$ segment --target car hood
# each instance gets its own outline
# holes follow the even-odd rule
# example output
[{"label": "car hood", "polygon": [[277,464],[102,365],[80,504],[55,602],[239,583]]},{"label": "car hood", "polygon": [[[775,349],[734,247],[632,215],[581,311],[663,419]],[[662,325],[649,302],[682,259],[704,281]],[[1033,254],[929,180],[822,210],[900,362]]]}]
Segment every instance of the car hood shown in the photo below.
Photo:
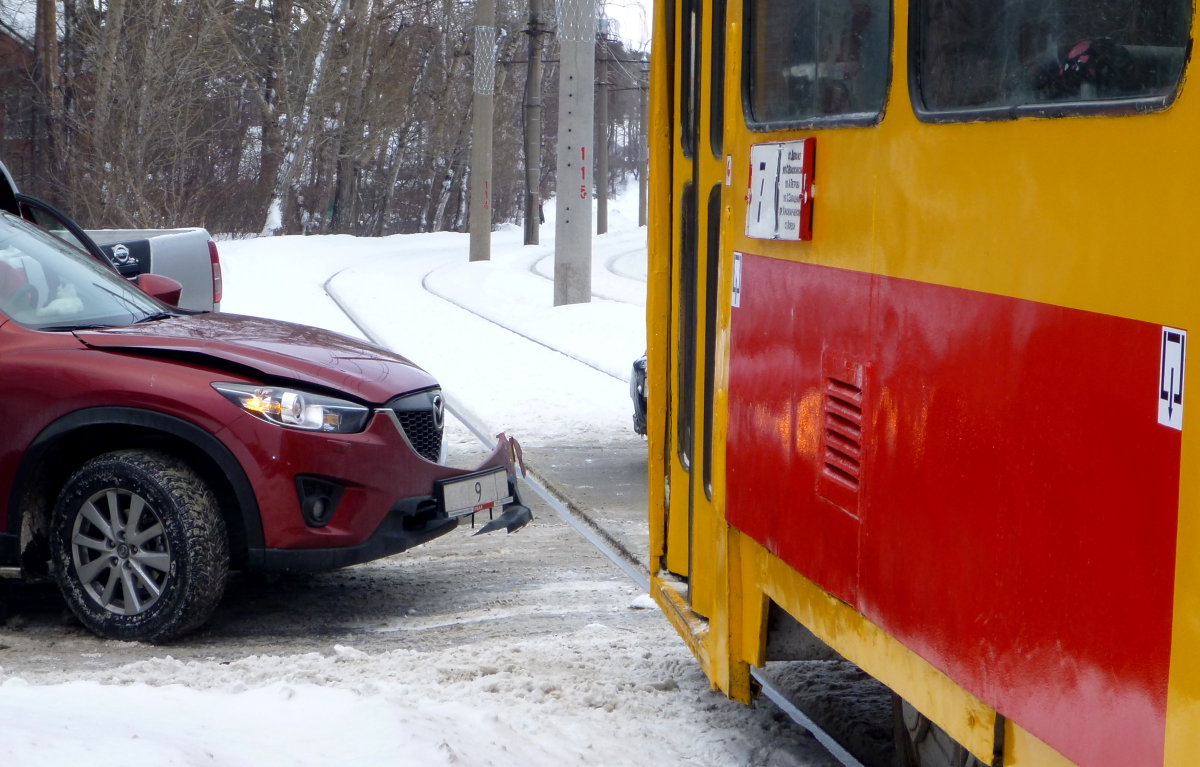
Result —
[{"label": "car hood", "polygon": [[354,338],[312,327],[261,318],[221,313],[205,313],[181,316],[124,327],[74,332],[80,341],[89,347],[106,350],[175,356],[182,354],[207,358],[217,365],[222,361],[256,371],[265,378],[285,379],[302,384],[307,383],[341,392],[370,403],[381,404],[397,395],[437,385],[434,378],[406,358]]}]

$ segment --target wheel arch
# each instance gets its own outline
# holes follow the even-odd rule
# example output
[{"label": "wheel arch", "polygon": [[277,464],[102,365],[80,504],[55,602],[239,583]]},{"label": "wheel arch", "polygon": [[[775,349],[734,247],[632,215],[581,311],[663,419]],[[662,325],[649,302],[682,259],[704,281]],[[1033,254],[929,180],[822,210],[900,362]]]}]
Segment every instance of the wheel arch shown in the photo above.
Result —
[{"label": "wheel arch", "polygon": [[9,508],[18,512],[10,515],[8,533],[19,538],[21,567],[29,575],[44,575],[49,561],[49,520],[57,495],[69,476],[86,460],[109,451],[130,448],[157,449],[186,461],[214,492],[227,527],[232,568],[243,568],[249,548],[262,548],[263,536],[257,500],[247,475],[231,451],[211,433],[181,418],[155,411],[125,407],[97,407],[72,412],[51,423],[36,437],[21,459],[10,495]]}]

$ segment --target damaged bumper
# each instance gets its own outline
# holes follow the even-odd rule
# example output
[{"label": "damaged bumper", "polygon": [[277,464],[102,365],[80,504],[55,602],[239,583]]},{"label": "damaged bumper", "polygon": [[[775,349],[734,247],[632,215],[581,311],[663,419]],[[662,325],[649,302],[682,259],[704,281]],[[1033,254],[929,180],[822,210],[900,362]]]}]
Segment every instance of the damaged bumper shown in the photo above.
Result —
[{"label": "damaged bumper", "polygon": [[[518,532],[532,520],[532,512],[522,501],[517,479],[525,474],[520,444],[502,434],[498,436],[497,449],[482,468],[459,476],[437,481],[435,495],[448,517],[458,519],[469,515],[473,525],[477,514],[486,513],[489,519],[475,535],[506,529],[508,533]],[[503,464],[496,465],[497,458],[503,460]]]},{"label": "damaged bumper", "polygon": [[532,520],[532,513],[522,500],[518,480],[525,472],[520,444],[514,439],[500,433],[494,451],[474,469],[459,470],[437,464],[439,477],[434,480],[431,494],[403,498],[395,502],[372,534],[360,543],[335,547],[277,548],[252,549],[248,552],[250,569],[271,572],[307,572],[334,569],[362,563],[396,554],[451,532],[463,521],[470,519],[473,525],[479,515],[485,515],[486,522],[475,534],[504,529],[510,533],[518,531]]}]

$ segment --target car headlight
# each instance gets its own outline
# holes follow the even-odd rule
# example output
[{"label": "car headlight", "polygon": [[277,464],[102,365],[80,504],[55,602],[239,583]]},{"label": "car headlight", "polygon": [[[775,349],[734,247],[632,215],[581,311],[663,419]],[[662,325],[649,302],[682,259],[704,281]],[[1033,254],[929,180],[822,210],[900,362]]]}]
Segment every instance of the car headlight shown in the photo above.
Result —
[{"label": "car headlight", "polygon": [[370,414],[370,408],[351,402],[331,397],[284,387],[231,383],[212,383],[213,388],[247,412],[262,419],[282,426],[304,430],[343,433],[360,432],[365,426]]}]

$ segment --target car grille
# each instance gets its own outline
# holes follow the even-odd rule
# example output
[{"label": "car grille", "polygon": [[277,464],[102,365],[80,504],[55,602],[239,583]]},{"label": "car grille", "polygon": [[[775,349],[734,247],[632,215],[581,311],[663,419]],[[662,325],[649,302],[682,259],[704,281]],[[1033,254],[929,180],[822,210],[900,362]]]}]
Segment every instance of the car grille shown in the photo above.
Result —
[{"label": "car grille", "polygon": [[434,389],[397,398],[388,403],[388,408],[394,412],[408,440],[418,454],[427,460],[437,462],[440,458],[443,434],[444,416],[444,406],[440,390]]},{"label": "car grille", "polygon": [[442,429],[435,425],[432,413],[402,412],[396,412],[405,434],[416,451],[427,460],[436,462],[440,456],[442,436]]}]

